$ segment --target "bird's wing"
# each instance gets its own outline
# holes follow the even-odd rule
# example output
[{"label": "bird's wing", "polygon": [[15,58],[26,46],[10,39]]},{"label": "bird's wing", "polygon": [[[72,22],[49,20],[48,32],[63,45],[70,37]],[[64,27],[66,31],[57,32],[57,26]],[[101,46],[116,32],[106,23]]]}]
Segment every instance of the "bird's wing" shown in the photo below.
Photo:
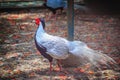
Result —
[{"label": "bird's wing", "polygon": [[47,54],[51,55],[53,58],[60,59],[64,59],[68,57],[68,53],[69,51],[67,44],[67,40],[63,38],[55,36],[51,36],[47,37],[47,35],[44,39],[39,42],[38,43],[43,45],[47,50]]}]

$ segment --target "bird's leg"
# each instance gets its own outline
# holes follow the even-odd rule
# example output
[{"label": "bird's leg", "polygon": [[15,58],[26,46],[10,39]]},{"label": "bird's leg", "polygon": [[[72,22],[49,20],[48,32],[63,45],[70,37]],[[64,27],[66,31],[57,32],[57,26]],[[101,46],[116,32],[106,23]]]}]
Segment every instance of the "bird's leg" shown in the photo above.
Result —
[{"label": "bird's leg", "polygon": [[68,71],[67,71],[63,69],[61,64],[61,60],[57,59],[57,62],[59,69],[60,72],[65,72],[63,73],[68,74]]},{"label": "bird's leg", "polygon": [[47,70],[47,74],[51,74],[53,68],[52,67],[52,62],[48,62],[50,63],[50,68],[48,72]]},{"label": "bird's leg", "polygon": [[61,60],[57,59],[57,63],[60,71],[62,71]]},{"label": "bird's leg", "polygon": [[50,73],[52,70],[52,62],[50,62]]}]

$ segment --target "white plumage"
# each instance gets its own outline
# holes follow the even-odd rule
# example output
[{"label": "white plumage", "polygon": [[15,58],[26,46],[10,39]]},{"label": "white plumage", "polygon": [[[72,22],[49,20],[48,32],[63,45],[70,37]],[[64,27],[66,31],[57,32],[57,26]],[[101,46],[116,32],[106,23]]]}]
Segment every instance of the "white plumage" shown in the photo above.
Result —
[{"label": "white plumage", "polygon": [[47,50],[47,54],[51,55],[53,58],[59,59],[63,59],[67,58],[69,54],[68,53],[69,49],[67,45],[68,41],[63,38],[55,36],[50,35],[46,33],[42,34],[41,36],[37,36],[37,39],[36,37],[38,44],[42,44]]},{"label": "white plumage", "polygon": [[37,43],[42,45],[43,46],[47,49],[47,52],[45,52],[54,58],[59,59],[63,59],[67,58],[69,54],[67,53],[69,53],[68,42],[66,39],[60,37],[54,36],[48,34],[44,31],[43,26],[44,25],[40,24],[36,33],[36,36],[35,36]]},{"label": "white plumage", "polygon": [[[98,67],[102,64],[106,65],[106,66],[110,67],[109,64],[110,63],[114,64],[115,62],[114,60],[105,54],[102,54],[102,53],[89,48],[84,42],[78,41],[68,41],[68,40],[61,37],[50,35],[45,32],[42,24],[40,24],[37,30],[35,38],[36,38],[37,44],[41,44],[42,46],[46,48],[46,53],[50,55],[53,58],[58,59],[56,60],[65,59],[65,63],[64,61],[63,64],[67,65],[66,61],[67,63],[68,61],[66,60],[70,60],[70,63],[69,64],[75,63],[76,64],[85,64],[89,63],[93,66]],[[74,56],[74,59],[70,58],[69,55],[72,56],[70,55]],[[79,60],[80,63],[76,63],[75,60]]]}]

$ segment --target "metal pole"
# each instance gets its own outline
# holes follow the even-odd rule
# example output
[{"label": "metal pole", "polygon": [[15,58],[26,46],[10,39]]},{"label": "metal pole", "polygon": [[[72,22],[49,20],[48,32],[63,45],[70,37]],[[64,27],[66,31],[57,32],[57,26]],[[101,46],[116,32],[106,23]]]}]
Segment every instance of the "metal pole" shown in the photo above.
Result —
[{"label": "metal pole", "polygon": [[67,17],[68,21],[67,19],[68,23],[68,40],[73,41],[74,39],[74,0],[67,0],[67,7],[68,5],[67,9],[68,7],[67,12]]}]

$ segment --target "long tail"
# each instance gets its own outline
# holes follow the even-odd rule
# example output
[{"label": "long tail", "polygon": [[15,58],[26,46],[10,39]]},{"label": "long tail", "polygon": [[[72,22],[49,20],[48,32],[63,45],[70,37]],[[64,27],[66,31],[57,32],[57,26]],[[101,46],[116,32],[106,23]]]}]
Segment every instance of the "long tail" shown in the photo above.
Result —
[{"label": "long tail", "polygon": [[[116,62],[110,57],[105,54],[102,53],[98,51],[96,51],[88,47],[85,43],[78,41],[74,41],[70,43],[69,47],[70,53],[70,57],[69,57],[67,61],[67,59],[65,60],[67,63],[68,64],[76,63],[77,61],[77,65],[82,64],[80,65],[90,64],[92,68],[95,67],[99,69],[102,69],[103,66],[106,66],[107,70],[109,68],[113,68],[117,67],[116,64]],[[71,58],[72,60],[73,61],[70,60]],[[71,61],[70,63],[68,62]]]},{"label": "long tail", "polygon": [[[87,61],[85,62],[88,63],[89,63],[94,66],[98,68],[99,69],[103,67],[104,66],[106,66],[108,68],[112,68],[116,67],[116,62],[110,57],[105,54],[101,53],[102,52],[96,51],[94,50],[89,48],[89,46],[88,48],[87,46],[83,48],[83,53],[82,51],[83,54],[78,55],[80,54],[73,54],[80,57],[78,58],[82,58]],[[110,65],[114,65],[114,67],[112,66]],[[79,52],[80,52],[80,51],[79,50]]]}]

